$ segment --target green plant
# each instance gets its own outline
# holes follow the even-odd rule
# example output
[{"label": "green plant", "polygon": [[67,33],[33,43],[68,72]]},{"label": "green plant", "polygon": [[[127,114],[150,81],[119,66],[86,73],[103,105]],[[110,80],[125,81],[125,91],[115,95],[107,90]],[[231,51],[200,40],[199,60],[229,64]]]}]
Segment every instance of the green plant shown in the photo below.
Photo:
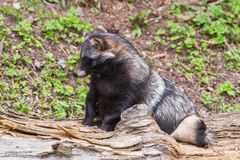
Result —
[{"label": "green plant", "polygon": [[78,53],[74,53],[76,54],[72,54],[67,57],[67,62],[65,63],[67,63],[70,70],[73,70],[75,66],[80,59],[80,54]]},{"label": "green plant", "polygon": [[205,75],[206,76],[202,76],[199,82],[201,85],[205,85],[209,84],[209,76]]},{"label": "green plant", "polygon": [[[4,53],[0,57],[0,63],[3,67],[0,69],[0,73],[5,75],[7,75],[0,79],[0,92],[1,96],[0,98],[3,102],[8,100],[10,103],[9,105],[14,107],[15,110],[22,113],[29,114],[32,112],[33,108],[39,108],[42,112],[46,111],[50,112],[53,107],[55,110],[54,115],[58,118],[63,118],[71,116],[82,115],[83,113],[83,108],[87,90],[87,88],[85,80],[78,81],[79,87],[75,88],[67,83],[69,72],[72,72],[68,69],[64,70],[57,67],[57,62],[53,54],[46,54],[44,58],[45,61],[43,69],[39,71],[34,70],[34,68],[31,68],[33,62],[31,58],[22,55],[17,53],[12,55]],[[74,62],[75,64],[79,58],[76,53],[69,58],[69,65],[73,66]],[[38,101],[31,100],[29,101],[27,97],[31,99],[36,99],[32,97],[37,97]],[[32,76],[33,71],[36,76]]]},{"label": "green plant", "polygon": [[179,16],[185,12],[194,11],[195,11],[195,7],[193,6],[182,3],[179,3],[176,2],[172,3],[169,7],[170,13],[175,14],[173,15]]},{"label": "green plant", "polygon": [[178,41],[177,45],[172,48],[175,48],[178,53],[180,53],[184,47],[185,47],[189,49],[193,48],[196,44],[197,43],[195,39],[196,33],[195,29],[192,26],[185,24],[184,25],[176,23],[172,21],[168,21],[167,24],[168,30],[169,28],[169,33],[171,37],[168,39],[171,41]]},{"label": "green plant", "polygon": [[22,19],[21,12],[13,7],[14,6],[8,5],[7,5],[3,7],[0,7],[0,13],[2,13],[6,15],[9,15],[15,17],[17,21],[23,20]]},{"label": "green plant", "polygon": [[[44,13],[41,8],[37,9],[31,5],[36,2],[40,2],[40,0],[29,1],[23,0],[18,0],[22,7],[19,9],[15,9],[11,6],[0,7],[0,73],[2,76],[0,79],[0,89],[1,111],[7,111],[10,109],[26,114],[31,114],[37,111],[40,116],[54,116],[58,118],[74,117],[83,115],[85,97],[88,89],[86,79],[77,80],[77,85],[74,81],[69,82],[70,76],[74,66],[78,62],[80,57],[78,45],[83,42],[83,35],[91,29],[91,25],[88,23],[79,19],[76,9],[71,8],[66,12],[66,16],[60,16],[48,11]],[[62,55],[63,67],[59,62],[60,60],[56,54],[55,50],[46,51],[45,47],[51,45],[58,48],[56,45],[46,40],[55,40],[60,43],[59,47],[63,47],[61,51],[69,46],[68,50],[66,55]],[[39,12],[41,18],[30,18],[22,20],[21,14],[35,17],[39,17]],[[9,28],[9,22],[11,22],[11,26]]]},{"label": "green plant", "polygon": [[169,10],[170,8],[170,11],[174,13],[176,15],[177,15],[181,14],[182,10],[181,12],[181,6],[179,4],[175,3],[174,2],[171,6],[170,4]]},{"label": "green plant", "polygon": [[235,41],[233,42],[237,42],[240,41],[240,26],[239,26],[235,24],[232,25],[234,26],[230,28],[230,31],[228,35],[230,40]]},{"label": "green plant", "polygon": [[234,97],[235,95],[235,88],[233,84],[231,82],[227,81],[217,86],[216,93],[217,95],[221,95],[225,93],[229,96],[230,96]]},{"label": "green plant", "polygon": [[61,85],[56,85],[54,89],[55,89],[56,92],[61,94],[65,96],[71,96],[74,92],[74,91],[73,87],[68,85],[64,85],[64,86],[60,84]]},{"label": "green plant", "polygon": [[30,113],[32,109],[29,107],[28,108],[28,104],[26,100],[22,99],[20,99],[20,100],[15,102],[14,104],[13,102],[13,105],[16,109],[17,111],[22,113],[29,114]]},{"label": "green plant", "polygon": [[167,24],[167,26],[169,30],[170,35],[172,36],[171,39],[172,40],[176,40],[182,38],[184,38],[187,32],[187,30],[185,26],[179,24],[172,21],[168,21]]},{"label": "green plant", "polygon": [[147,19],[149,15],[151,12],[151,10],[147,9],[140,11],[137,15],[133,16],[129,16],[129,19],[131,22],[132,36],[134,37],[138,37],[142,35],[142,29],[149,27],[148,26]]},{"label": "green plant", "polygon": [[187,49],[188,48],[189,49],[194,47],[196,44],[197,43],[195,39],[191,38],[186,38],[184,42],[184,43]]},{"label": "green plant", "polygon": [[5,91],[9,91],[10,87],[9,89],[9,84],[7,83],[2,79],[0,79],[0,91],[7,92]]},{"label": "green plant", "polygon": [[151,49],[153,52],[155,47],[153,47],[157,44],[161,45],[159,46],[166,45],[167,44],[166,39],[166,35],[165,37],[166,33],[165,30],[164,30],[160,28],[156,31],[156,32],[154,36],[153,40],[151,40],[152,45],[151,43],[150,47],[151,45]]},{"label": "green plant", "polygon": [[0,15],[0,26],[3,26],[4,24],[4,17],[1,13]]},{"label": "green plant", "polygon": [[[0,106],[0,114],[2,112],[6,112],[6,110],[1,104]],[[0,93],[0,95],[1,95],[1,94]]]},{"label": "green plant", "polygon": [[33,11],[32,12],[36,10],[39,10],[40,9],[41,1],[42,0],[18,0],[18,2],[20,2],[24,8],[25,8],[29,11]]},{"label": "green plant", "polygon": [[[75,118],[84,114],[84,103],[88,89],[88,78],[74,80],[71,73],[80,58],[79,47],[84,40],[83,35],[91,30],[91,26],[88,22],[84,21],[79,18],[79,8],[60,9],[49,10],[48,7],[44,8],[49,3],[42,4],[42,0],[16,0],[21,6],[21,8],[11,5],[0,6],[0,73],[2,76],[0,79],[0,110],[5,112],[10,109],[27,114],[37,113],[41,118],[43,116],[61,118]],[[196,85],[199,85],[208,91],[202,93],[201,98],[202,104],[211,109],[215,109],[220,112],[225,112],[235,110],[239,110],[239,80],[230,73],[227,77],[228,72],[237,73],[240,69],[240,54],[239,50],[240,32],[240,0],[230,0],[222,2],[216,5],[207,5],[206,0],[204,0],[203,5],[197,7],[193,5],[189,5],[174,3],[161,15],[163,19],[158,23],[154,19],[158,19],[154,13],[150,14],[151,10],[143,10],[128,18],[131,24],[132,34],[134,37],[141,36],[145,30],[149,30],[149,34],[142,37],[142,41],[146,40],[146,44],[150,51],[166,55],[160,58],[152,58],[147,55],[146,60],[149,65],[153,67],[160,62],[163,64],[163,68],[175,72],[180,76],[184,76]],[[86,15],[94,13],[100,13],[100,0],[75,0],[71,2],[66,0],[45,0],[52,3],[59,3],[64,7],[67,2],[70,4],[65,7],[81,5],[85,7],[90,12],[84,12]],[[227,85],[219,84],[219,79],[227,79],[229,76],[233,84]],[[127,5],[135,11],[134,4],[140,2],[140,0],[129,0]],[[222,67],[223,71],[219,70],[218,66],[222,65],[225,59],[226,68]],[[217,84],[217,90],[211,90]]]},{"label": "green plant", "polygon": [[235,49],[228,51],[225,53],[224,52],[224,57],[226,61],[227,64],[226,65],[228,69],[231,69],[236,68],[239,72],[240,70],[240,48],[236,48],[238,49]]},{"label": "green plant", "polygon": [[214,99],[211,94],[210,92],[205,92],[207,91],[203,92],[200,99],[203,104],[209,106],[210,106],[214,103]]},{"label": "green plant", "polygon": [[214,21],[209,24],[204,26],[203,28],[203,32],[204,31],[208,34],[214,38],[212,39],[214,44],[220,44],[224,43],[225,39],[226,39],[225,35],[228,31],[228,30],[224,22],[224,20],[220,20],[222,19],[215,21]]},{"label": "green plant", "polygon": [[199,72],[203,71],[204,67],[204,62],[202,58],[193,58],[191,61],[191,63],[193,67],[194,70],[197,71],[201,71]]},{"label": "green plant", "polygon": [[4,74],[7,76],[12,77],[18,76],[18,70],[15,68],[6,67],[5,70]]},{"label": "green plant", "polygon": [[218,112],[227,112],[236,111],[240,111],[240,104],[238,103],[239,104],[228,105],[230,104],[226,105],[222,106],[224,107],[218,108]]},{"label": "green plant", "polygon": [[235,15],[239,17],[240,11],[240,0],[229,0],[229,4],[228,2],[227,4],[230,9]]},{"label": "green plant", "polygon": [[75,43],[82,43],[84,39],[83,38],[82,36],[84,32],[88,31],[91,29],[91,25],[87,22],[81,20],[77,17],[77,13],[76,9],[72,8],[70,9],[69,9],[66,17],[56,17],[53,19],[47,21],[43,24],[42,29],[43,32],[46,38],[50,40],[56,41],[56,42],[60,40],[66,40],[66,38],[70,40]]},{"label": "green plant", "polygon": [[210,15],[210,16],[214,18],[218,18],[224,16],[224,12],[222,6],[218,5],[211,5],[213,6],[209,6],[207,10],[207,11]]},{"label": "green plant", "polygon": [[212,43],[216,45],[217,44],[223,44],[226,39],[230,39],[234,41],[235,42],[239,41],[240,37],[238,35],[240,29],[239,28],[239,21],[235,20],[236,15],[238,16],[240,15],[235,13],[239,13],[238,5],[240,4],[239,0],[233,1],[235,0],[231,0],[224,5],[213,5],[208,7],[202,14],[198,15],[192,20],[194,24],[199,26],[202,28],[203,34],[205,34],[209,35],[212,40]]},{"label": "green plant", "polygon": [[209,24],[210,20],[211,20],[207,14],[205,13],[199,15],[196,17],[192,19],[194,20],[192,20],[194,24],[199,25],[197,26],[202,26],[206,24]]},{"label": "green plant", "polygon": [[161,36],[165,35],[166,31],[165,33],[165,30],[164,30],[160,28],[159,28],[156,33],[157,36]]},{"label": "green plant", "polygon": [[38,47],[38,48],[42,47],[41,39],[37,37],[35,37],[32,33],[32,22],[27,20],[22,20],[24,21],[20,21],[16,26],[14,30],[17,34],[17,35],[23,39],[23,41],[16,46],[15,45],[15,49],[19,49],[23,48],[26,44],[31,46]]},{"label": "green plant", "polygon": [[69,108],[70,107],[69,104],[65,103],[67,102],[60,101],[56,101],[58,102],[54,102],[52,105],[52,106],[55,110],[56,113],[55,114],[56,117],[59,118],[65,118],[67,115],[67,111]]}]

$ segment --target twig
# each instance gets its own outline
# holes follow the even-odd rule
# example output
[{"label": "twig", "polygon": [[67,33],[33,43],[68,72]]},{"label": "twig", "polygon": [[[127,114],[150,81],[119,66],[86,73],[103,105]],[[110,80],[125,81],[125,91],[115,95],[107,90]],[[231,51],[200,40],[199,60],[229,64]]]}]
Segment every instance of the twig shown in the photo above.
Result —
[{"label": "twig", "polygon": [[59,47],[67,57],[70,53],[67,52],[69,51],[66,51],[60,44]]},{"label": "twig", "polygon": [[226,0],[219,0],[217,1],[216,1],[208,3],[208,5],[214,5],[224,2]]},{"label": "twig", "polygon": [[230,46],[228,42],[226,41],[228,40],[224,40],[224,41],[230,52],[231,52],[235,55],[237,55],[236,50]]},{"label": "twig", "polygon": [[155,18],[151,18],[146,21],[146,23],[156,22],[160,22],[158,21],[162,19],[162,16],[159,16]]},{"label": "twig", "polygon": [[232,51],[233,49],[229,44],[225,38],[224,42],[229,50]]},{"label": "twig", "polygon": [[2,54],[3,50],[3,45],[5,38],[6,37],[3,37],[0,43],[0,56]]}]

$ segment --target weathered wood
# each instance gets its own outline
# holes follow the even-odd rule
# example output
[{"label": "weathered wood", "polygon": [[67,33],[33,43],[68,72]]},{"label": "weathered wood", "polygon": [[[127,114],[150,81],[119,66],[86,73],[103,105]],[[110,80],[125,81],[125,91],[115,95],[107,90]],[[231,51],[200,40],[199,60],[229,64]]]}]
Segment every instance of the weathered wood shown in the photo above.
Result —
[{"label": "weathered wood", "polygon": [[[240,159],[240,113],[230,113],[214,115],[205,118],[206,124],[215,135],[215,143],[207,149],[198,147],[191,145],[178,143],[170,136],[161,131],[156,123],[153,119],[149,107],[142,105],[137,105],[123,112],[121,119],[114,132],[104,132],[95,126],[96,127],[88,127],[81,125],[80,121],[74,120],[66,120],[62,121],[50,120],[40,120],[24,117],[20,115],[0,113],[0,157],[12,151],[20,151],[13,148],[20,145],[21,151],[27,151],[31,152],[31,158],[43,157],[51,159],[57,156],[70,157],[78,159],[82,158],[89,159],[99,159],[103,158],[112,159],[147,159],[220,159]],[[10,137],[6,138],[5,135],[9,135],[17,137],[17,138]],[[24,148],[26,141],[30,147]],[[42,143],[48,146],[41,149]],[[11,147],[7,147],[6,143],[9,143]],[[24,139],[20,139],[19,137],[24,137]],[[51,143],[44,143],[46,142],[53,142]]]}]

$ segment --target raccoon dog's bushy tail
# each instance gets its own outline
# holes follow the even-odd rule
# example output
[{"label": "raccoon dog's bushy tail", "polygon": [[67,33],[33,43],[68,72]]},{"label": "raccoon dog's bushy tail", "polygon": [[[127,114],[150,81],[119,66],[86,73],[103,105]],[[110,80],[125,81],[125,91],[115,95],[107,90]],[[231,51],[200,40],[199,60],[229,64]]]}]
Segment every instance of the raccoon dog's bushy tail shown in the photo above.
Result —
[{"label": "raccoon dog's bushy tail", "polygon": [[193,115],[186,117],[179,125],[177,128],[171,135],[173,137],[178,141],[189,143],[196,145],[200,147],[207,147],[212,144],[213,140],[213,133],[211,133],[207,131],[205,123],[203,122],[201,118],[196,115]]}]

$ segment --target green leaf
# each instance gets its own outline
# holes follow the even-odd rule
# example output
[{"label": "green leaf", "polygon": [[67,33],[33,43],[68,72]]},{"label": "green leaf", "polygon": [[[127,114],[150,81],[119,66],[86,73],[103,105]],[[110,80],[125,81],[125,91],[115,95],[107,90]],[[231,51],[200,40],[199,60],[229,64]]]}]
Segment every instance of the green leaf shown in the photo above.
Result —
[{"label": "green leaf", "polygon": [[10,68],[9,67],[5,69],[4,74],[10,77],[14,77],[18,75],[18,73],[16,69]]},{"label": "green leaf", "polygon": [[184,42],[186,46],[186,48],[191,48],[197,43],[195,39],[191,38],[186,38]]},{"label": "green leaf", "polygon": [[193,58],[191,61],[191,63],[196,71],[203,71],[204,67],[204,64],[203,59],[199,58]]},{"label": "green leaf", "polygon": [[224,13],[223,9],[222,11],[222,6],[218,5],[211,5],[210,7],[209,5],[207,12],[211,13],[213,17],[219,17],[223,15]]},{"label": "green leaf", "polygon": [[28,104],[26,100],[22,99],[18,100],[17,102],[13,103],[13,105],[16,109],[17,111],[22,113],[29,114],[32,110],[32,108],[28,107]]},{"label": "green leaf", "polygon": [[70,17],[77,17],[77,12],[76,8],[71,7],[67,12],[67,16]]},{"label": "green leaf", "polygon": [[213,104],[214,102],[214,101],[213,97],[212,97],[210,92],[203,92],[200,99],[203,104],[209,106]]},{"label": "green leaf", "polygon": [[240,0],[229,0],[228,6],[229,6],[231,10],[234,14],[239,15],[240,13]]},{"label": "green leaf", "polygon": [[235,92],[234,85],[229,81],[227,81],[219,85],[218,86],[216,90],[217,95],[222,95],[223,93],[227,93],[228,96],[230,96],[234,97],[235,96]]},{"label": "green leaf", "polygon": [[209,24],[210,20],[209,16],[205,15],[207,14],[204,14],[200,15],[194,18],[192,21],[196,24],[200,26],[207,24]]},{"label": "green leaf", "polygon": [[3,92],[9,91],[10,88],[9,87],[7,83],[5,82],[3,81],[5,80],[0,79],[0,90],[5,91]]},{"label": "green leaf", "polygon": [[156,35],[160,36],[165,34],[165,31],[162,29],[158,29],[156,33]]},{"label": "green leaf", "polygon": [[65,96],[69,96],[73,94],[74,92],[74,90],[72,86],[65,85],[61,85],[57,84],[54,89],[55,91]]},{"label": "green leaf", "polygon": [[57,101],[52,104],[54,105],[52,105],[56,112],[56,114],[55,114],[57,118],[65,118],[67,115],[66,111],[68,110],[70,106],[65,102],[61,101]]},{"label": "green leaf", "polygon": [[142,35],[142,31],[141,31],[140,27],[137,26],[137,27],[133,29],[131,34],[132,34],[133,37],[140,37]]}]

